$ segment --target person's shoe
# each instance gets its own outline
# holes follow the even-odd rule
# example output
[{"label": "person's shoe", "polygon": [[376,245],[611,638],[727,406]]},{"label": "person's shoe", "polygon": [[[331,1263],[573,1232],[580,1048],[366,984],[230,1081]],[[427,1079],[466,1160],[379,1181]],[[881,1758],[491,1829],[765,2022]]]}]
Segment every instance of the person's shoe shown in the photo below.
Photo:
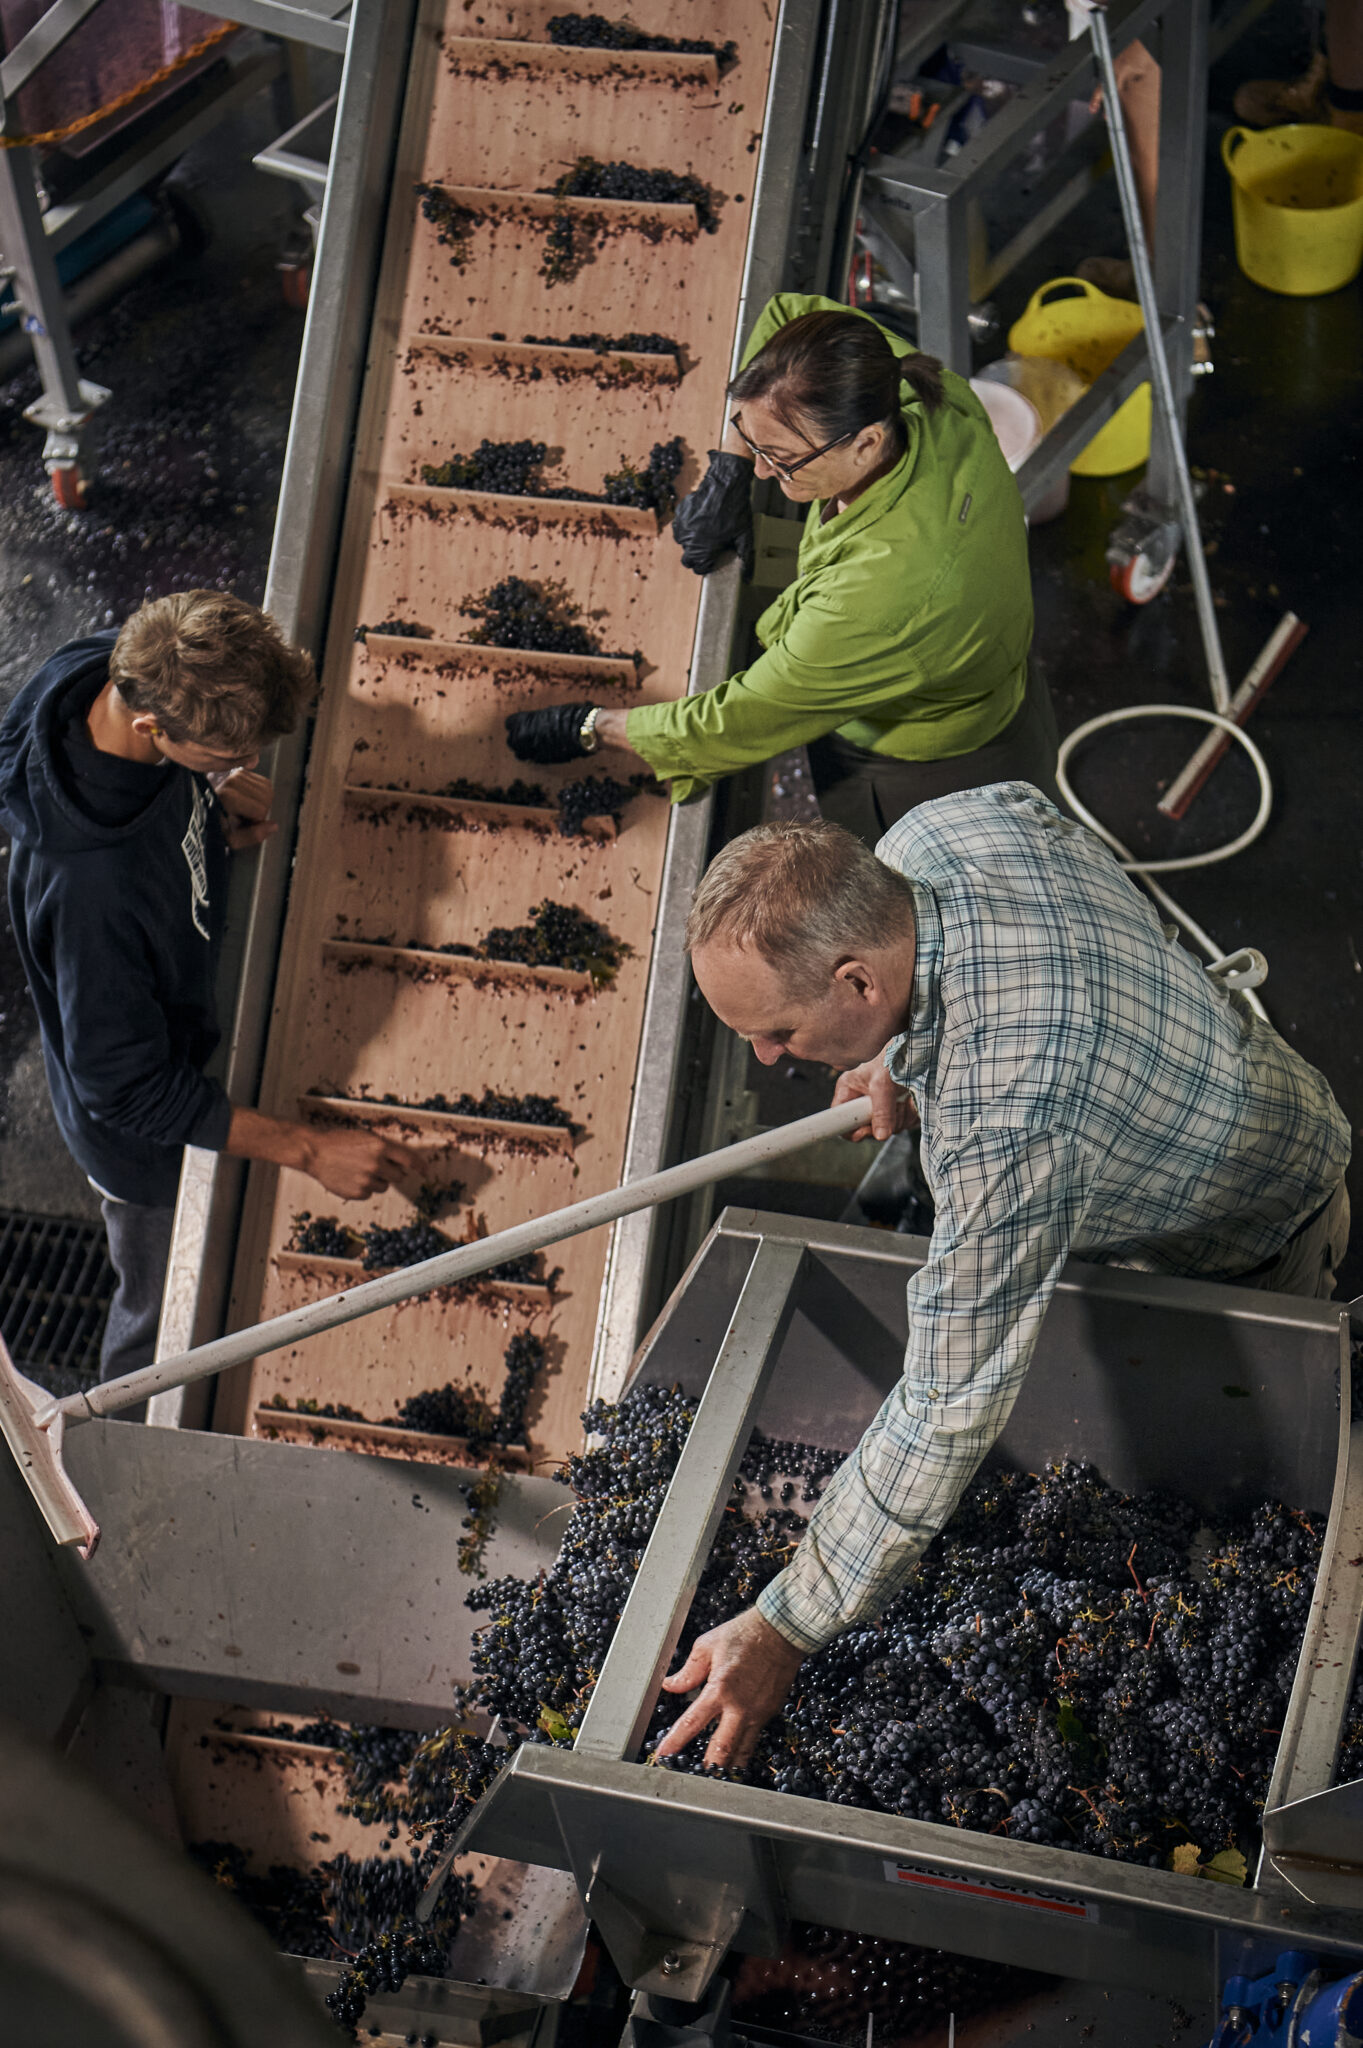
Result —
[{"label": "person's shoe", "polygon": [[1074,275],[1094,285],[1108,296],[1135,301],[1137,295],[1133,266],[1127,258],[1090,256],[1077,263]]},{"label": "person's shoe", "polygon": [[1233,105],[1237,118],[1248,126],[1261,128],[1293,123],[1324,123],[1331,119],[1325,97],[1329,62],[1324,51],[1316,51],[1305,74],[1294,80],[1261,79],[1244,82],[1234,94]]}]

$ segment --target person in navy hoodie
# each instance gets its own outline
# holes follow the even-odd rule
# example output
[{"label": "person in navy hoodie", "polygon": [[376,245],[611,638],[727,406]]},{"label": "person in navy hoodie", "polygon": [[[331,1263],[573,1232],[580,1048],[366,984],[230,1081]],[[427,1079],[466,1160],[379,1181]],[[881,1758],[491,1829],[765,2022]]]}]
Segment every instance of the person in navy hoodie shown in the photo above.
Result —
[{"label": "person in navy hoodie", "polygon": [[363,1199],[405,1176],[416,1163],[406,1147],[362,1131],[321,1131],[232,1103],[205,1068],[220,1038],[214,993],[230,856],[254,848],[273,832],[268,779],[254,772],[262,746],[293,729],[316,686],[312,664],[260,609],[217,591],[190,591],[150,600],[116,632],[97,633],[60,648],[22,689],[0,727],[0,822],[12,836],[8,906],[40,1026],[46,1072],[60,1134],[99,1194],[117,1281],[101,1355],[101,1380],[131,1371],[153,1359],[183,1148],[193,1145],[301,1169],[340,1199]]}]

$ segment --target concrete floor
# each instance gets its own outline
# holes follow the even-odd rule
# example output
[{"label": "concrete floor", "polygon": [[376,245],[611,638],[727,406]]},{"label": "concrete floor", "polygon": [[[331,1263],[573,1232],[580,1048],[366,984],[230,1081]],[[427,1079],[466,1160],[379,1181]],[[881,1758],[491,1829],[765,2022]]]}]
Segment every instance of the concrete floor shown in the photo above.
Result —
[{"label": "concrete floor", "polygon": [[[1363,978],[1363,855],[1354,821],[1361,652],[1353,621],[1363,370],[1363,292],[1358,284],[1322,300],[1278,299],[1247,282],[1234,263],[1228,183],[1217,150],[1240,78],[1299,69],[1305,55],[1303,11],[1281,0],[1212,75],[1202,278],[1217,323],[1216,374],[1197,386],[1190,424],[1190,458],[1208,477],[1203,516],[1229,669],[1237,680],[1289,605],[1312,630],[1252,723],[1275,777],[1275,813],[1261,841],[1233,863],[1174,880],[1173,891],[1226,948],[1253,940],[1271,960],[1265,999],[1277,1027],[1327,1074],[1355,1126],[1363,1126],[1363,1050],[1357,1029]],[[208,252],[144,281],[79,337],[84,369],[110,386],[99,497],[84,515],[58,511],[41,472],[39,435],[18,416],[37,386],[29,374],[0,392],[0,707],[49,650],[90,627],[117,622],[147,594],[203,583],[260,598],[303,316],[283,304],[274,263],[295,209],[293,190],[250,169],[249,157],[275,130],[267,94],[180,166],[215,222]],[[1037,658],[1051,681],[1063,732],[1102,709],[1149,700],[1208,701],[1187,575],[1151,606],[1133,611],[1109,590],[1102,550],[1132,478],[1075,481],[1066,514],[1033,534]],[[1201,850],[1235,835],[1253,814],[1252,773],[1232,755],[1180,827],[1159,819],[1154,801],[1189,749],[1187,725],[1139,726],[1089,748],[1075,766],[1076,787],[1132,846],[1158,853]],[[46,1100],[34,1021],[7,932],[0,940],[0,1203],[58,1214],[92,1215],[94,1199],[57,1141]],[[997,294],[1005,330],[1038,282],[1067,272],[1083,253],[1120,250],[1120,224],[1109,185]],[[764,1119],[804,1113],[824,1088],[807,1075],[791,1083],[788,1110],[763,1102]],[[1346,1296],[1363,1290],[1363,1230],[1341,1280]]]}]

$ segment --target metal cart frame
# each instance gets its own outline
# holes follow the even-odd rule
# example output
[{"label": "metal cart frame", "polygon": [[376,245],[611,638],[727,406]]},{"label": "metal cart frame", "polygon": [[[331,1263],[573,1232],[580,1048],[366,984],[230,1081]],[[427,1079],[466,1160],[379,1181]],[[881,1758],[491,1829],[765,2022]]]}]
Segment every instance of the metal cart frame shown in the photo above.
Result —
[{"label": "metal cart frame", "polygon": [[[459,1846],[571,1870],[624,1978],[643,1992],[699,2001],[729,1947],[775,1953],[788,1915],[1087,1979],[1201,1998],[1282,1944],[1363,1954],[1363,1785],[1331,1786],[1363,1615],[1363,1425],[1350,1425],[1349,1313],[1343,1306],[1070,1264],[1046,1319],[1036,1357],[997,1454],[1024,1469],[1069,1455],[1091,1458],[1114,1485],[1178,1487],[1211,1514],[1271,1494],[1308,1504],[1331,1497],[1323,1558],[1266,1808],[1264,1856],[1252,1887],[1240,1890],[1086,1855],[644,1767],[637,1753],[750,1431],[851,1446],[902,1368],[906,1278],[926,1259],[926,1241],[729,1209],[712,1233],[642,1349],[635,1378],[705,1393],[573,1748],[523,1746],[466,1824]],[[1249,1401],[1226,1399],[1226,1381],[1251,1392]]]}]

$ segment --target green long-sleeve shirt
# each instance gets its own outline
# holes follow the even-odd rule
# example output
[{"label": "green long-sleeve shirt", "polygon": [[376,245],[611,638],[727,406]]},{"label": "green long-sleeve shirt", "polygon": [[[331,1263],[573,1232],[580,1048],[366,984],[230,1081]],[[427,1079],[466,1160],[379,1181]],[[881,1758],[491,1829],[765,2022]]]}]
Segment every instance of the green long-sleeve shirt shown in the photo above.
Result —
[{"label": "green long-sleeve shirt", "polygon": [[[970,752],[998,736],[1021,705],[1033,622],[1025,522],[1019,493],[984,410],[964,379],[946,371],[946,402],[930,416],[906,383],[900,388],[907,447],[900,461],[825,525],[819,500],[811,504],[799,550],[796,579],[760,617],[755,628],[764,651],[751,666],[706,692],[629,711],[627,740],[660,778],[671,778],[673,801],[685,801],[725,775],[835,730],[858,746],[899,760],[934,760]],[[813,310],[847,310],[822,297],[781,293],[766,306],[745,349],[744,365],[787,323]],[[899,357],[913,352],[899,336],[882,329]]]}]

